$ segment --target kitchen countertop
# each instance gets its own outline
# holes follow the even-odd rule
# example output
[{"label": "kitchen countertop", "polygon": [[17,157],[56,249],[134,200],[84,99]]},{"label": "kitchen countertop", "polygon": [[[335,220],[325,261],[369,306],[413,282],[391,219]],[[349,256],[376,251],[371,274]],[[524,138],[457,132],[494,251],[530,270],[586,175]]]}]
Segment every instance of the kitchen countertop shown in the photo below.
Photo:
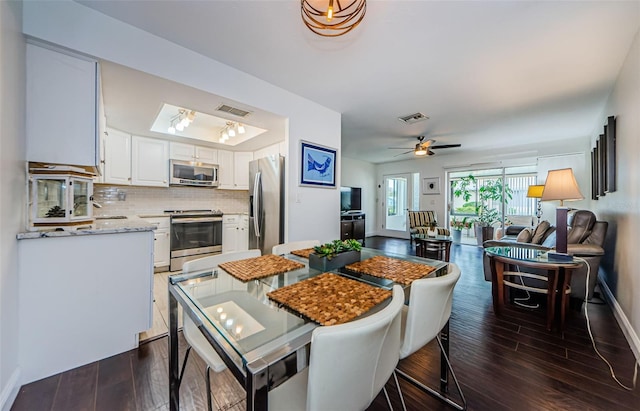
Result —
[{"label": "kitchen countertop", "polygon": [[127,218],[115,219],[97,219],[91,224],[67,227],[62,230],[50,229],[45,229],[38,231],[32,231],[17,233],[17,240],[28,239],[90,235],[123,233],[155,230],[156,226],[136,216],[128,216]]}]

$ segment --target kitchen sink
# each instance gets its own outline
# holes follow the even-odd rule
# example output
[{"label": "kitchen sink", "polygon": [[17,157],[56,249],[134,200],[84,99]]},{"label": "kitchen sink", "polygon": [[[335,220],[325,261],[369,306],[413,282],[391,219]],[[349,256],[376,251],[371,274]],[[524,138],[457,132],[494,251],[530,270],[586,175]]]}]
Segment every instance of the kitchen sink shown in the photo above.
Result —
[{"label": "kitchen sink", "polygon": [[123,219],[127,219],[127,216],[117,215],[113,216],[102,216],[96,217],[96,220],[112,220]]}]

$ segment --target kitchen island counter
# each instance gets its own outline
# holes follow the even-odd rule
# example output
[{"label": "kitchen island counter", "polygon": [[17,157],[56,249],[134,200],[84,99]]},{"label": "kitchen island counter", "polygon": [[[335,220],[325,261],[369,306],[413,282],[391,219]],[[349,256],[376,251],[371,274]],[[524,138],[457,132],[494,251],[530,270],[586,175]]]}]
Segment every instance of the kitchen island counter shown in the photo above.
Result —
[{"label": "kitchen island counter", "polygon": [[46,229],[35,231],[22,232],[17,234],[17,240],[56,237],[64,237],[90,235],[123,233],[147,231],[152,231],[156,229],[156,226],[136,216],[127,216],[127,218],[120,218],[98,217],[93,223],[61,229]]}]

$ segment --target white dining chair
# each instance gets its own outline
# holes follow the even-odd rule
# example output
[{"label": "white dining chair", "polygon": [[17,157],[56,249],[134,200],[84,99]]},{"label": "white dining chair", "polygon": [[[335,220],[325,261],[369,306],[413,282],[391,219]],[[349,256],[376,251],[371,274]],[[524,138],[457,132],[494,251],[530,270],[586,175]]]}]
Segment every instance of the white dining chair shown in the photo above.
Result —
[{"label": "white dining chair", "polygon": [[339,325],[317,327],[312,335],[309,366],[293,377],[269,392],[269,410],[288,411],[364,410],[370,405],[392,374],[399,360],[400,334],[400,312],[404,302],[404,293],[401,287],[396,285],[393,289],[392,301],[382,310],[363,318]]},{"label": "white dining chair", "polygon": [[[439,334],[449,320],[451,313],[454,288],[461,274],[459,267],[453,263],[449,263],[448,272],[445,276],[420,279],[412,282],[408,307],[403,307],[402,314],[402,344],[400,350],[400,359],[406,358],[420,349],[435,338],[446,361],[448,369],[451,374],[462,401],[462,405],[456,403],[432,388],[427,386],[406,373],[398,369],[395,370],[402,377],[408,380],[428,393],[442,400],[455,408],[462,410],[466,409],[466,401],[445,350],[440,339]],[[399,389],[403,409],[406,409],[402,394]]]},{"label": "white dining chair", "polygon": [[291,251],[310,248],[317,246],[321,244],[319,240],[304,240],[300,241],[296,241],[276,245],[272,247],[272,254],[277,255],[283,255],[291,253]]},{"label": "white dining chair", "polygon": [[[212,397],[210,379],[210,371],[213,370],[216,374],[227,369],[226,365],[202,333],[188,315],[182,309],[183,329],[183,334],[186,341],[189,346],[186,351],[179,379],[181,382],[189,355],[192,348],[207,364],[205,376],[206,380],[207,400],[208,410],[212,411]],[[184,264],[182,270],[185,274],[217,266],[226,262],[261,256],[261,251],[257,249],[245,251],[233,252],[215,255],[189,261]]]}]

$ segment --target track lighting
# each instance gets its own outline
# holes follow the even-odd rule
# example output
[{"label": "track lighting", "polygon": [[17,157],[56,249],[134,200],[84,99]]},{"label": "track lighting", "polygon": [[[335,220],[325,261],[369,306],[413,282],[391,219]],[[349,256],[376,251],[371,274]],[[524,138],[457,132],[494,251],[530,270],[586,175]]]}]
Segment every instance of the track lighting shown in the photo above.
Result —
[{"label": "track lighting", "polygon": [[179,109],[177,114],[170,119],[170,125],[167,130],[169,134],[174,134],[178,131],[182,131],[191,124],[194,120],[196,112],[194,110],[188,111],[185,109]]}]

